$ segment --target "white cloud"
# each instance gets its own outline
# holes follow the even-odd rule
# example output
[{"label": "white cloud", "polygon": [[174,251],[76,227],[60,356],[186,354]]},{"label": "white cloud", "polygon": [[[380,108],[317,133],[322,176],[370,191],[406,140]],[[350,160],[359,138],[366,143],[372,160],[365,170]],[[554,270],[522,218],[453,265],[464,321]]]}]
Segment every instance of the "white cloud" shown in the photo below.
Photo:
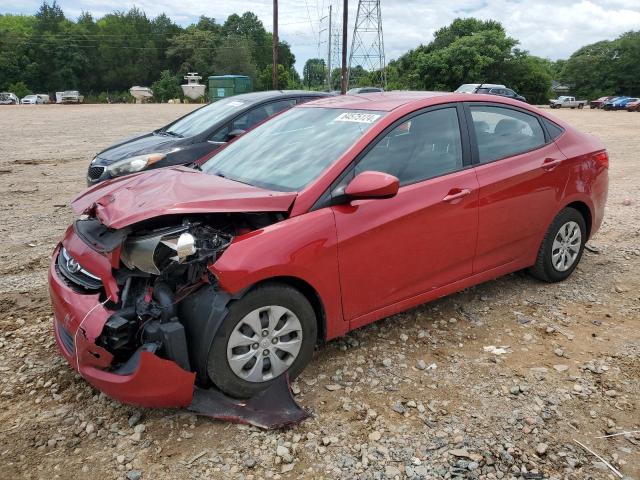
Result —
[{"label": "white cloud", "polygon": [[[432,0],[428,2],[423,0],[382,0],[383,26],[387,60],[395,58],[421,43],[428,43],[437,29],[447,25],[456,17],[473,16],[484,19],[493,19],[502,23],[510,35],[520,40],[520,47],[534,54],[552,59],[565,58],[583,45],[606,39],[612,39],[626,31],[640,28],[640,0],[539,0],[535,1],[517,0]],[[134,3],[115,0],[58,0],[68,17],[77,17],[83,9],[97,17],[116,10],[125,11],[135,5],[151,16],[165,13],[184,26],[194,21],[201,15],[213,17],[222,23],[228,15],[249,10],[255,12],[270,30],[272,23],[271,0],[255,0],[251,2],[186,0],[138,0]],[[290,43],[298,61],[296,66],[300,71],[306,59],[318,55],[319,18],[325,15],[329,4],[343,4],[338,0],[280,0],[280,37]],[[34,13],[37,9],[41,0],[3,0],[0,13]],[[358,0],[350,0],[349,29],[353,28]],[[320,53],[323,57],[327,46],[321,45]]]}]

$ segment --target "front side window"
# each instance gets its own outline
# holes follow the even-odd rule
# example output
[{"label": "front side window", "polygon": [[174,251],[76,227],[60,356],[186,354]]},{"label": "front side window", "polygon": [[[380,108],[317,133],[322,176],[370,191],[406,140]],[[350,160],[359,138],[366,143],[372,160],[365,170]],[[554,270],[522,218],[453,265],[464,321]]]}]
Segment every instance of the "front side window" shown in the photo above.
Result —
[{"label": "front side window", "polygon": [[378,141],[356,166],[356,175],[364,171],[380,171],[393,175],[399,179],[401,185],[410,184],[459,170],[463,167],[461,137],[456,107],[449,107],[420,114],[402,123]]},{"label": "front side window", "polygon": [[259,126],[236,140],[204,164],[202,168],[205,173],[222,176],[229,179],[263,188],[281,191],[298,191],[314,180],[333,163],[367,131],[384,116],[385,112],[326,108],[300,107],[289,110]]},{"label": "front side window", "polygon": [[486,106],[470,106],[473,123],[473,127],[477,141],[480,163],[485,163],[526,152],[544,145],[545,139],[542,127],[536,117],[519,111],[500,107]]}]

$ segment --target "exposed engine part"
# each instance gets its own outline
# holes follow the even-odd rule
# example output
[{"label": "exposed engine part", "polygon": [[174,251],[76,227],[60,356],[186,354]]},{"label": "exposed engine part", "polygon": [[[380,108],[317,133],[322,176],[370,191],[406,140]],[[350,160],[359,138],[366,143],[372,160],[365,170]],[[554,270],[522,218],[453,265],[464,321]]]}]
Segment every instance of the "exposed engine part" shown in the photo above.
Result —
[{"label": "exposed engine part", "polygon": [[166,283],[161,282],[157,282],[154,286],[152,295],[153,299],[157,301],[161,310],[160,321],[166,322],[175,317],[175,309],[174,302],[175,296],[172,290]]},{"label": "exposed engine part", "polygon": [[161,323],[157,321],[152,321],[145,324],[143,328],[142,336],[144,343],[158,343],[161,347],[161,356],[165,357],[175,362],[182,368],[187,371],[191,371],[184,326],[175,317],[174,320],[169,322]]},{"label": "exposed engine part", "polygon": [[127,359],[137,348],[136,341],[136,334],[139,327],[136,313],[134,307],[121,310],[109,318],[105,324],[101,335],[97,344],[105,348],[114,355],[114,361],[121,362]]},{"label": "exposed engine part", "polygon": [[230,243],[232,236],[207,225],[186,222],[181,226],[157,229],[149,233],[130,235],[124,243],[121,255],[122,262],[130,269],[137,269],[150,274],[158,275],[170,265],[207,260],[215,261],[217,257]]}]

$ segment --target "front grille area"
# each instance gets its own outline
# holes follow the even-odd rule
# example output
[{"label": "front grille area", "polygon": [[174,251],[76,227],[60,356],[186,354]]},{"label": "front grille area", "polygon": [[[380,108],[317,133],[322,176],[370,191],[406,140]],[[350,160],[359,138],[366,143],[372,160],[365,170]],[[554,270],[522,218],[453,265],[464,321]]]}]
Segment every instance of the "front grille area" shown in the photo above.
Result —
[{"label": "front grille area", "polygon": [[90,166],[88,170],[88,178],[91,180],[96,180],[100,178],[105,170],[105,166]]},{"label": "front grille area", "polygon": [[66,330],[58,320],[57,323],[58,334],[62,344],[67,353],[74,356],[75,350],[74,343],[74,339],[71,333]]},{"label": "front grille area", "polygon": [[79,266],[77,262],[72,258],[64,248],[61,248],[56,263],[56,271],[71,288],[82,293],[95,293],[102,288],[102,282],[100,278],[92,274],[83,268]]}]

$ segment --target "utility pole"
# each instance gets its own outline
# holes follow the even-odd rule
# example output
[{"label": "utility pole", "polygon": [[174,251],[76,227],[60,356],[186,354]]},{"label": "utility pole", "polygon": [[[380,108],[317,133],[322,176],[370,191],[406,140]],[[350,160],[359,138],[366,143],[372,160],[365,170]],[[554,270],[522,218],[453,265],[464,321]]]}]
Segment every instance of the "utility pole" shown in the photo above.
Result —
[{"label": "utility pole", "polygon": [[347,47],[348,11],[348,0],[343,0],[343,15],[342,38],[342,54],[341,77],[341,92],[343,95],[346,94],[347,88]]},{"label": "utility pole", "polygon": [[329,14],[328,43],[327,66],[328,69],[327,74],[327,86],[330,92],[332,89],[331,81],[332,63],[332,5],[329,5]]},{"label": "utility pole", "polygon": [[272,85],[274,90],[278,90],[278,43],[279,45],[278,36],[278,0],[273,0],[273,43],[272,60],[273,64],[272,69]]}]

